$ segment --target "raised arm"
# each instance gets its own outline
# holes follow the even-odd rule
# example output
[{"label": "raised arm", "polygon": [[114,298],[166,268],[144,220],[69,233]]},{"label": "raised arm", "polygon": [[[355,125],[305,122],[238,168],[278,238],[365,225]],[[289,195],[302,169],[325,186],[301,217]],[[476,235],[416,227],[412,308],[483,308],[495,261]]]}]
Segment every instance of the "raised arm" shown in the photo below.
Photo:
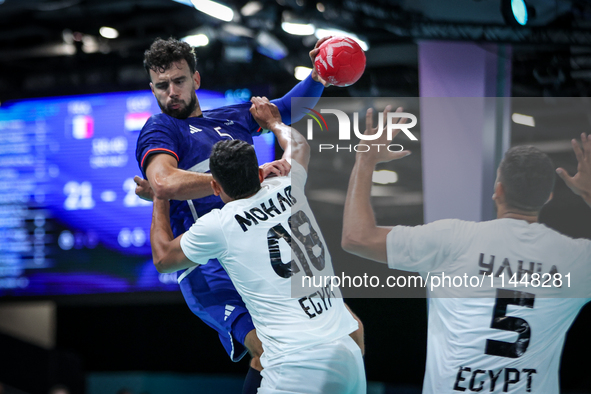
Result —
[{"label": "raised arm", "polygon": [[[313,108],[322,94],[325,86],[331,86],[319,76],[314,67],[314,61],[319,52],[319,48],[322,43],[332,37],[326,37],[317,41],[316,46],[308,53],[312,62],[312,72],[307,78],[300,82],[284,96],[270,101],[278,107],[283,122],[288,125],[295,123],[305,116],[307,112],[305,107]],[[294,112],[292,115],[292,98],[307,98],[298,101],[297,105],[294,106]]]},{"label": "raised arm", "polygon": [[585,202],[591,207],[591,135],[587,135],[583,132],[581,135],[581,144],[574,139],[571,142],[578,161],[577,173],[572,177],[562,168],[558,168],[556,171],[560,177],[564,180],[568,187],[576,194],[582,197]]},{"label": "raised arm", "polygon": [[168,273],[195,266],[195,263],[191,262],[185,255],[181,248],[180,243],[181,236],[174,238],[171,230],[169,213],[170,207],[167,199],[155,198],[153,206],[153,216],[150,234],[150,240],[154,265],[160,273]]},{"label": "raised arm", "polygon": [[282,158],[286,160],[292,159],[298,162],[307,171],[310,155],[310,149],[306,140],[298,131],[291,127],[286,125],[282,121],[278,108],[265,97],[252,97],[252,105],[250,111],[254,118],[261,127],[272,131],[275,135],[279,144],[284,151]]},{"label": "raised arm", "polygon": [[[387,138],[387,133],[384,131],[367,152],[358,152],[350,180],[346,198],[343,222],[342,246],[345,251],[356,255],[383,263],[387,263],[386,238],[392,227],[377,227],[370,199],[373,172],[377,163],[390,161],[407,156],[410,151],[391,152],[383,148],[391,142]],[[372,110],[368,109],[366,115],[366,135],[375,134],[378,130],[372,126]],[[390,107],[388,106],[383,112],[384,120],[383,124],[387,124],[386,120]],[[394,130],[393,137],[397,134]]]}]

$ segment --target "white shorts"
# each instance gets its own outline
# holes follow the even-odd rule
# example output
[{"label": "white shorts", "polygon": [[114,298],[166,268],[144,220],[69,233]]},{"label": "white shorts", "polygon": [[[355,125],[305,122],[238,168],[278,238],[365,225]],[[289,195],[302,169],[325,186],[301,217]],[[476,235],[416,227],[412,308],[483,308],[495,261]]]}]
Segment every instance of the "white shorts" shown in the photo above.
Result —
[{"label": "white shorts", "polygon": [[262,379],[258,394],[367,394],[364,364],[360,348],[350,337],[346,336],[338,340],[310,348],[272,360],[268,365],[263,364]]}]

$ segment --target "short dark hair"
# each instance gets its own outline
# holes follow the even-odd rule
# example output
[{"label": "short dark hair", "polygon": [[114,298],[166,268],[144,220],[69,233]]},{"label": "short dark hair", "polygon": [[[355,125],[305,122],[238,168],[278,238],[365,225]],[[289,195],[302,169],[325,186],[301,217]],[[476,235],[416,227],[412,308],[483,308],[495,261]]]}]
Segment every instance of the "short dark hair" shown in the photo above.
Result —
[{"label": "short dark hair", "polygon": [[213,147],[210,159],[210,168],[212,176],[221,186],[226,194],[233,199],[238,199],[248,197],[256,193],[260,189],[259,170],[258,162],[254,147],[246,142],[239,140],[224,140],[216,143]]},{"label": "short dark hair", "polygon": [[150,70],[157,72],[163,72],[170,68],[173,62],[181,61],[182,59],[186,60],[192,75],[196,70],[197,59],[193,49],[188,43],[177,40],[171,37],[167,40],[165,40],[158,38],[153,42],[149,49],[144,52],[144,59],[143,64],[145,69],[150,77]]},{"label": "short dark hair", "polygon": [[499,167],[499,181],[503,184],[507,205],[512,208],[530,212],[539,212],[543,206],[548,200],[553,190],[555,181],[555,172],[553,163],[547,155],[538,149],[532,146],[516,146],[507,151]]}]

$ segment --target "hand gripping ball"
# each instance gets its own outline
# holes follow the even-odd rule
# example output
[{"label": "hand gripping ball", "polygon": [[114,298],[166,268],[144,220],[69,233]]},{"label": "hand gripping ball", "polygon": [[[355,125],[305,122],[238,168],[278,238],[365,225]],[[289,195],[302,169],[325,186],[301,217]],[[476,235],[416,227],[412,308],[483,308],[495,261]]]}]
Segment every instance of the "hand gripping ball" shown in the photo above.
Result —
[{"label": "hand gripping ball", "polygon": [[363,73],[366,65],[366,60],[364,52],[357,42],[350,38],[346,37],[333,37],[321,44],[319,52],[315,59],[315,68],[320,77],[335,86],[343,87],[351,85],[357,81]]}]

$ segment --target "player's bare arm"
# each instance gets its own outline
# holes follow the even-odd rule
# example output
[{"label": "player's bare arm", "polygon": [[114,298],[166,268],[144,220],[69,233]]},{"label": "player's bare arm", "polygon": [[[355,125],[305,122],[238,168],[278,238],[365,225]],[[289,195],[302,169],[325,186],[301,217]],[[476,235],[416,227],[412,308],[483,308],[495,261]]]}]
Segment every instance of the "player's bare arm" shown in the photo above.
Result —
[{"label": "player's bare arm", "polygon": [[310,155],[310,149],[308,144],[304,137],[296,130],[291,127],[286,125],[281,121],[281,117],[279,111],[276,106],[264,97],[253,97],[250,111],[254,118],[261,127],[272,131],[275,135],[279,144],[284,151],[282,159],[287,160],[292,159],[298,162],[307,171]]},{"label": "player's bare arm", "polygon": [[571,142],[578,162],[577,173],[572,177],[562,168],[558,168],[556,171],[560,177],[564,180],[568,187],[576,194],[582,197],[585,202],[591,207],[591,133],[589,136],[582,132],[581,137],[581,143],[580,143],[574,139]]},{"label": "player's bare arm", "polygon": [[187,200],[205,197],[214,194],[210,184],[212,178],[210,174],[199,173],[182,170],[178,168],[178,163],[175,158],[167,154],[156,154],[148,158],[148,162],[146,170],[147,179],[154,193],[155,197],[163,199]]},{"label": "player's bare arm", "polygon": [[169,273],[195,266],[195,264],[187,258],[181,248],[180,243],[181,236],[174,238],[171,230],[169,213],[170,209],[169,201],[167,199],[155,198],[153,206],[153,215],[150,234],[150,240],[152,251],[154,265],[160,273]]},{"label": "player's bare arm", "polygon": [[[387,137],[388,133],[383,132],[369,151],[357,153],[354,167],[350,179],[346,198],[343,222],[343,232],[341,244],[344,250],[356,255],[383,263],[387,263],[386,238],[392,227],[385,227],[377,226],[370,198],[372,182],[372,175],[376,165],[381,162],[386,162],[407,156],[410,151],[392,152],[386,149],[379,149],[380,145],[387,145],[391,142]],[[368,109],[366,115],[366,129],[364,135],[374,135],[378,130],[373,127],[372,109]],[[388,105],[383,113],[384,120],[383,124],[386,124],[387,115],[391,109]],[[399,128],[392,133],[393,139],[399,130]],[[406,122],[406,119],[400,119],[399,122]],[[397,112],[403,110],[399,108]]]},{"label": "player's bare arm", "polygon": [[244,344],[252,358],[251,359],[250,366],[260,372],[263,368],[260,362],[260,358],[263,352],[262,344],[256,333],[256,329],[252,329],[246,336],[244,340]]},{"label": "player's bare arm", "polygon": [[[134,177],[136,185],[135,193],[141,198],[148,201],[152,201],[156,195],[160,198],[179,200],[186,200],[202,198],[213,194],[211,187],[211,180],[212,178],[210,174],[192,172],[179,169],[175,158],[166,154],[159,154],[147,159],[149,160],[147,172],[148,180],[142,178],[138,176]],[[278,176],[286,176],[289,172],[289,164],[283,160],[279,160],[264,164],[260,167],[263,171],[263,178],[267,177],[271,174]],[[152,181],[150,181],[150,172],[152,175]]]}]

